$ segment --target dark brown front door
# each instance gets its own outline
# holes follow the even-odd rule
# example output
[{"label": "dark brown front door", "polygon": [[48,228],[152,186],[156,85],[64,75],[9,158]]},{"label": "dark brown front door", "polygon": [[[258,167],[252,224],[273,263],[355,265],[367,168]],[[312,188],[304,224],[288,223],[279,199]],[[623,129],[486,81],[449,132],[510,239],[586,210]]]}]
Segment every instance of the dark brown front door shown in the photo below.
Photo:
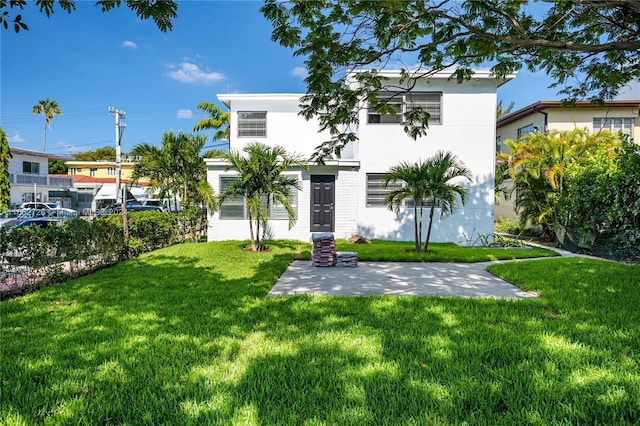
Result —
[{"label": "dark brown front door", "polygon": [[335,176],[331,175],[311,175],[311,225],[310,223],[311,232],[333,232],[335,221],[334,207],[335,197]]}]

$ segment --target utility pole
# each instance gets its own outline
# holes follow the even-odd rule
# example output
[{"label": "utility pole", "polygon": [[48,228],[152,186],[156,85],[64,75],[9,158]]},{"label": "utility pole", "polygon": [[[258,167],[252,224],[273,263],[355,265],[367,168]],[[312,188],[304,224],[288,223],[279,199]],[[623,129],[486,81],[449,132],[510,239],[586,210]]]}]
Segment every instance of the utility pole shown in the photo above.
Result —
[{"label": "utility pole", "polygon": [[[109,107],[109,114],[115,115],[115,126],[116,160],[116,202],[120,202],[122,200],[121,197],[121,142],[122,134],[126,125],[126,123],[120,120],[125,118],[126,114],[124,111],[120,111],[117,109]],[[123,200],[126,204],[126,195]]]},{"label": "utility pole", "polygon": [[109,114],[115,115],[116,160],[116,203],[121,202],[121,208],[123,223],[124,238],[127,258],[130,258],[128,223],[128,220],[126,206],[127,201],[126,192],[126,184],[123,191],[121,191],[121,140],[123,131],[126,126],[126,122],[120,121],[126,117],[125,112],[111,107],[109,109]]}]

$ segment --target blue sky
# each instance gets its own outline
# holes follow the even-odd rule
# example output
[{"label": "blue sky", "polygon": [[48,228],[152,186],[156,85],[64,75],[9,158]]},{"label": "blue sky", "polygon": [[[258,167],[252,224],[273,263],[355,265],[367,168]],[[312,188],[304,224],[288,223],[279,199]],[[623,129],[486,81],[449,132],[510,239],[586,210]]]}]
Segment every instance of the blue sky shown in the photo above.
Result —
[{"label": "blue sky", "polygon": [[[45,118],[31,113],[33,105],[46,98],[57,101],[64,115],[54,118],[47,132],[47,152],[59,154],[91,150],[115,143],[115,118],[107,112],[110,106],[126,112],[126,126],[122,139],[123,152],[142,142],[159,145],[164,131],[191,132],[194,123],[206,116],[195,107],[201,102],[217,102],[216,93],[305,93],[303,57],[293,57],[293,51],[270,41],[271,25],[258,11],[262,3],[257,1],[200,1],[180,1],[172,32],[163,33],[150,21],[139,20],[126,6],[103,14],[91,1],[76,1],[77,10],[69,14],[58,10],[48,19],[30,4],[21,13],[30,30],[16,34],[11,30],[1,29],[0,124],[8,135],[11,146],[41,151]],[[514,100],[516,109],[542,99],[556,99],[555,90],[546,88],[551,81],[544,75],[521,71],[517,78],[499,89],[498,95],[505,106]]]}]

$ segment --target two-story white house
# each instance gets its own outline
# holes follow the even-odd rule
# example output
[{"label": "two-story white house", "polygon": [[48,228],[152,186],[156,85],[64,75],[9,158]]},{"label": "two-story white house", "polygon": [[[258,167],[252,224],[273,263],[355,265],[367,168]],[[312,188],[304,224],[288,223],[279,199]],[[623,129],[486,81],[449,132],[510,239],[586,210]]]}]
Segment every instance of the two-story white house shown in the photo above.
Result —
[{"label": "two-story white house", "polygon": [[[302,188],[296,195],[297,224],[289,231],[286,212],[274,207],[270,224],[271,238],[309,241],[311,232],[326,231],[334,232],[336,238],[347,238],[356,235],[372,238],[412,241],[414,237],[413,208],[408,205],[397,214],[389,210],[383,203],[388,190],[382,186],[383,175],[392,167],[404,161],[411,163],[426,159],[439,150],[451,151],[473,172],[473,182],[461,182],[469,188],[467,204],[446,220],[433,219],[432,241],[465,242],[471,236],[493,232],[496,91],[498,86],[509,80],[497,81],[489,72],[477,71],[471,80],[461,84],[449,79],[450,73],[440,73],[419,80],[411,92],[411,100],[405,93],[398,102],[396,115],[381,116],[362,105],[359,111],[358,139],[343,150],[340,158],[326,161],[324,165],[309,163],[308,169],[289,170],[298,178]],[[309,158],[316,147],[330,137],[320,132],[317,120],[308,121],[299,115],[301,94],[221,94],[217,98],[230,109],[230,150],[241,150],[248,142],[259,141],[269,145],[280,144],[290,153],[297,153]],[[226,202],[209,217],[208,241],[249,238],[246,206],[242,200]],[[402,112],[413,103],[418,103],[431,114],[427,136],[414,140],[404,133]],[[217,194],[235,175],[234,170],[225,171],[226,163],[220,159],[207,159],[208,180]],[[392,85],[398,85],[399,71],[382,71]]]},{"label": "two-story white house", "polygon": [[12,157],[9,162],[10,202],[13,207],[29,201],[58,202],[64,207],[70,207],[71,199],[68,193],[69,189],[73,187],[73,182],[69,176],[50,176],[48,172],[48,161],[66,161],[70,159],[64,156],[23,149],[10,146]]}]

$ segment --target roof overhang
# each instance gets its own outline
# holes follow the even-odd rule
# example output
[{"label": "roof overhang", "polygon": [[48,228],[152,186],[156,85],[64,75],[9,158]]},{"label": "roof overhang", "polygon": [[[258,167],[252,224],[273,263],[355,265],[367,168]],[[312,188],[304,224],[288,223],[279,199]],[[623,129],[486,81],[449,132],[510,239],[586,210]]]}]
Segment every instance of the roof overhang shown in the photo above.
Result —
[{"label": "roof overhang", "polygon": [[71,157],[56,154],[52,154],[44,152],[30,150],[19,148],[13,147],[9,147],[12,154],[27,155],[40,157],[45,158],[49,160],[56,161],[66,161],[71,160]]},{"label": "roof overhang", "polygon": [[262,102],[266,101],[275,102],[299,102],[300,100],[306,94],[294,93],[264,93],[262,94],[216,94],[217,98],[228,108],[231,108],[231,103],[235,101],[258,101]]},{"label": "roof overhang", "polygon": [[553,108],[610,108],[614,107],[619,108],[640,108],[640,100],[613,100],[604,102],[604,104],[600,104],[589,101],[576,101],[574,105],[568,105],[559,100],[542,100],[524,107],[514,112],[497,119],[496,123],[496,127],[499,128],[533,113],[544,112],[548,109]]},{"label": "roof overhang", "polygon": [[[336,160],[326,160],[324,164],[320,165],[315,162],[308,161],[306,164],[307,167],[320,166],[338,167],[342,168],[349,167],[353,167],[360,168],[360,160],[344,159],[338,159]],[[214,168],[227,168],[230,164],[227,160],[220,158],[205,158],[204,160],[207,166]]]},{"label": "roof overhang", "polygon": [[[376,74],[388,78],[399,78],[408,76],[416,76],[413,78],[436,79],[444,80],[455,79],[455,69],[451,67],[438,71],[431,71],[419,68],[404,70],[406,71],[385,69],[376,71]],[[491,70],[487,69],[476,69],[472,71],[471,81],[476,80],[495,80],[498,87],[515,78],[518,73],[511,73],[501,78],[497,78]],[[371,71],[371,70],[362,69],[360,70],[354,70],[350,72],[351,75]],[[349,80],[349,74],[346,79]]]}]

